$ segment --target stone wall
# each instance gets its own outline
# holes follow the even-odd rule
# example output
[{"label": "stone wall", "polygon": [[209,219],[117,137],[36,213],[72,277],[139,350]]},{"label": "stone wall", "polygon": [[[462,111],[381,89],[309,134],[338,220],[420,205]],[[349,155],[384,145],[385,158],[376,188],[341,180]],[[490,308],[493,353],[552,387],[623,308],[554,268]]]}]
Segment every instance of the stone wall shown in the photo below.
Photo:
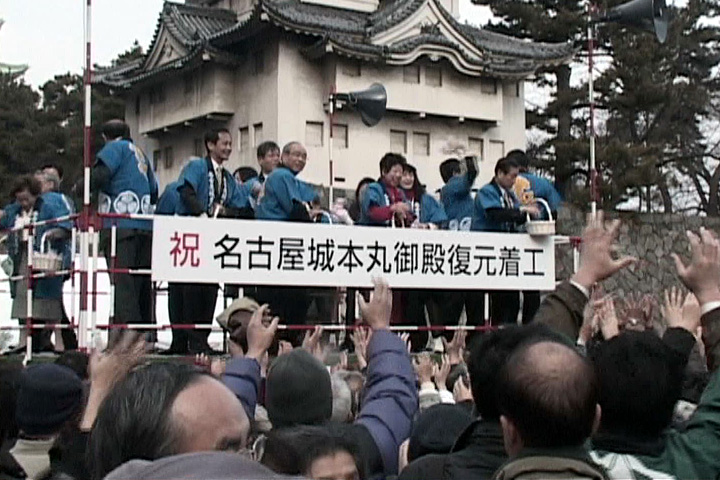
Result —
[{"label": "stone wall", "polygon": [[[702,226],[720,233],[720,219],[694,216],[687,216],[668,214],[613,213],[607,216],[612,219],[619,218],[622,224],[618,241],[620,254],[631,255],[641,259],[637,266],[625,270],[603,283],[605,290],[613,292],[622,297],[632,292],[639,293],[657,293],[679,283],[671,253],[678,253],[682,257],[688,258],[689,245],[685,232],[689,230],[696,231]],[[585,213],[564,207],[559,214],[557,231],[560,235],[580,236],[585,222]],[[563,245],[556,248],[556,275],[558,280],[568,279],[572,273],[572,246]]]}]

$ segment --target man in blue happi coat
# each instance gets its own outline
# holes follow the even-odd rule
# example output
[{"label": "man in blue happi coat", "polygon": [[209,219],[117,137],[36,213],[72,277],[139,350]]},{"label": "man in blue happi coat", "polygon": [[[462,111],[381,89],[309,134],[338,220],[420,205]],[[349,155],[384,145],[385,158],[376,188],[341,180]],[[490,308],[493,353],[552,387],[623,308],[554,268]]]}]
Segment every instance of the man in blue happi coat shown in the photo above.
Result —
[{"label": "man in blue happi coat", "polygon": [[[448,218],[447,229],[454,231],[470,231],[475,208],[472,193],[472,188],[478,173],[477,159],[473,156],[466,156],[462,161],[456,158],[449,158],[440,164],[440,174],[445,184],[440,190],[440,198]],[[485,292],[480,290],[448,290],[440,293],[444,297],[443,306],[443,313],[447,325],[457,325],[464,307],[466,313],[468,325],[481,325],[484,321],[484,300]]]},{"label": "man in blue happi coat", "polygon": [[[121,120],[111,120],[103,125],[102,134],[105,144],[96,157],[91,176],[91,190],[98,195],[98,212],[112,214],[152,214],[158,195],[158,185],[151,162],[140,148],[133,143],[128,125]],[[120,269],[150,269],[152,252],[152,221],[143,219],[105,218],[103,225],[102,243],[108,266]],[[113,324],[154,323],[154,317],[151,279],[149,275],[119,274],[114,274],[115,294]],[[109,228],[113,225],[117,225],[116,252],[115,264],[111,266]],[[110,335],[110,342],[114,343],[116,335]]]},{"label": "man in blue happi coat", "polygon": [[[230,132],[224,128],[209,130],[204,137],[207,156],[190,161],[183,169],[177,182],[176,190],[179,195],[176,213],[182,216],[238,218],[245,218],[249,206],[248,197],[243,195],[231,173],[224,166],[232,152],[232,138]],[[169,303],[182,314],[171,316],[171,322],[179,324],[212,324],[214,316],[219,286],[215,284],[190,284],[169,284]],[[178,329],[173,331],[173,342],[168,353],[175,354],[217,353],[206,343],[210,330],[182,330]]]},{"label": "man in blue happi coat", "polygon": [[[296,177],[303,171],[307,162],[307,149],[299,142],[289,142],[282,150],[280,163],[264,181],[264,194],[256,207],[256,218],[262,220],[310,222],[315,211],[312,206],[318,196],[313,187]],[[310,299],[308,289],[303,287],[286,287],[258,287],[255,293],[258,304],[269,304],[274,314],[279,316],[283,321],[293,324],[302,324],[306,323]],[[287,336],[291,340],[296,340],[291,336]]]},{"label": "man in blue happi coat", "polygon": [[[513,187],[516,195],[521,204],[526,205],[535,204],[540,210],[539,219],[546,220],[550,218],[556,218],[557,212],[562,202],[561,197],[551,182],[544,178],[529,172],[530,160],[524,151],[517,149],[508,153],[506,157],[514,159],[520,167],[520,172]],[[523,324],[531,321],[540,306],[540,293],[536,291],[523,291],[523,305],[522,314]],[[535,201],[539,199],[546,200],[550,211],[543,205]]]},{"label": "man in blue happi coat", "polygon": [[[480,231],[515,233],[520,232],[522,227],[527,220],[528,216],[537,217],[540,212],[536,205],[521,205],[512,189],[519,173],[519,165],[513,158],[502,158],[495,164],[495,177],[478,191],[475,201],[475,212],[471,230]],[[491,318],[495,324],[516,324],[519,310],[519,293],[515,291],[508,291],[496,290],[491,293]]]}]

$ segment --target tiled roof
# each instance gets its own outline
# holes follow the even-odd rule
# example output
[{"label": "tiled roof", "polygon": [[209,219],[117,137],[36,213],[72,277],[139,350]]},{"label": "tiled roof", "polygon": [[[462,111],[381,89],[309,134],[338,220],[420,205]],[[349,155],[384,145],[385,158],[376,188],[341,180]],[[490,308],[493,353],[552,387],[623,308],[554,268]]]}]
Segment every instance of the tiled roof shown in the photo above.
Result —
[{"label": "tiled roof", "polygon": [[292,26],[300,27],[311,31],[324,32],[330,31],[345,34],[364,35],[368,14],[354,11],[312,4],[301,3],[297,0],[261,0],[263,11],[274,19]]},{"label": "tiled roof", "polygon": [[384,31],[400,23],[406,19],[421,7],[425,0],[386,0],[377,11],[369,15],[368,22],[368,33],[371,35]]},{"label": "tiled roof", "polygon": [[155,34],[148,51],[151,51],[157,39],[159,33],[163,25],[172,33],[174,37],[186,46],[192,46],[206,41],[213,35],[220,31],[233,27],[237,22],[236,14],[232,11],[223,9],[201,7],[170,2],[165,2],[156,29]]},{"label": "tiled roof", "polygon": [[[485,74],[519,76],[532,74],[539,66],[564,62],[574,54],[574,48],[569,44],[533,43],[460,23],[441,6],[437,5],[443,16],[464,39],[482,53],[481,57],[464,50],[438,32],[428,31],[386,46],[373,44],[372,37],[403,22],[424,5],[428,0],[385,0],[376,12],[366,13],[302,2],[298,0],[257,0],[254,11],[239,23],[234,12],[222,9],[185,5],[169,2],[164,4],[153,40],[148,52],[153,51],[162,27],[187,48],[188,53],[170,64],[144,72],[145,64],[134,71],[125,71],[108,76],[98,75],[98,81],[130,84],[153,75],[158,69],[180,68],[199,52],[213,50],[216,55],[228,46],[253,33],[252,25],[259,28],[268,23],[296,33],[318,38],[317,43],[303,50],[320,56],[328,43],[336,54],[378,62],[390,61],[393,55],[411,55],[414,50],[424,46],[449,47],[455,49],[464,62],[475,66],[471,71],[475,74],[482,69]],[[233,56],[229,51],[224,56]]]}]

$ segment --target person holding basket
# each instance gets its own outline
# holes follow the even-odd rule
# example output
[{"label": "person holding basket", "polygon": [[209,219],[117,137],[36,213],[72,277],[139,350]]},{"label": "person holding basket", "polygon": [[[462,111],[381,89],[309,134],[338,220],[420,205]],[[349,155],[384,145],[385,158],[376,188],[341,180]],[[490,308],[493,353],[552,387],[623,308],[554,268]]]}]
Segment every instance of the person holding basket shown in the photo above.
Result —
[{"label": "person holding basket", "polygon": [[[534,204],[522,205],[513,191],[513,187],[520,171],[518,162],[512,158],[504,157],[496,162],[494,178],[478,191],[475,201],[475,213],[472,224],[472,231],[481,231],[515,233],[520,232],[528,217],[537,218],[540,214],[539,208]],[[517,322],[519,307],[519,293],[515,291],[496,290],[490,294],[491,304],[491,317],[494,324],[513,324]]]}]

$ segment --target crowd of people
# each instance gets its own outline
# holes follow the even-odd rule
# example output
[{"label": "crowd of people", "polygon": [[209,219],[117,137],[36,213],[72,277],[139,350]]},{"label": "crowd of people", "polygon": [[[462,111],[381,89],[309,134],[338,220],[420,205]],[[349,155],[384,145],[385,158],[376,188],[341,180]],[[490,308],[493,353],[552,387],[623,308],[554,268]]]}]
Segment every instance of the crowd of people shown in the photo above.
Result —
[{"label": "crowd of people", "polygon": [[543,299],[531,323],[484,332],[468,343],[462,330],[455,333],[441,358],[411,354],[410,338],[390,332],[395,295],[383,280],[377,280],[369,300],[359,297],[362,326],[354,331],[355,356],[327,348],[320,329],[307,333],[298,348],[278,336],[279,319],[267,305],[240,298],[234,313],[221,320],[231,333],[231,358],[199,356],[194,363],[146,361],[146,339],[133,332],[125,332],[107,352],[67,352],[54,362],[28,366],[9,363],[0,364],[0,475],[4,478],[61,479],[261,479],[300,478],[345,480],[391,478],[408,479],[471,479],[585,478],[592,479],[715,478],[720,474],[720,386],[717,369],[720,357],[720,240],[711,231],[688,232],[690,259],[674,256],[680,287],[665,291],[657,319],[644,301],[633,301],[623,308],[597,285],[638,260],[615,255],[619,221],[605,222],[602,212],[587,219],[578,271]]}]

